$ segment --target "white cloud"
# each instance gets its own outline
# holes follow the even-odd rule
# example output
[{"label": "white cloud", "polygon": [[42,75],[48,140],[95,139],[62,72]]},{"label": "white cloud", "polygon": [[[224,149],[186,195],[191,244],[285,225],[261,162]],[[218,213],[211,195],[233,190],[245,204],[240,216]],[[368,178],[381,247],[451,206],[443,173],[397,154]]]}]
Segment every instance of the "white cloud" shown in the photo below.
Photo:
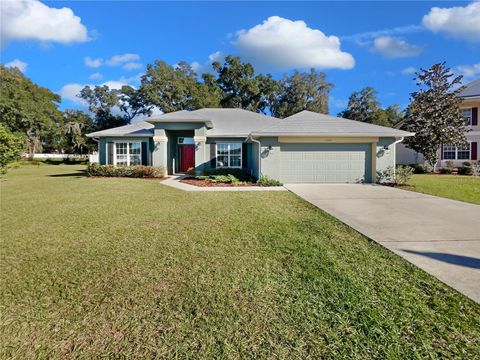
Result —
[{"label": "white cloud", "polygon": [[96,68],[97,68],[103,65],[104,62],[102,58],[93,59],[93,58],[87,56],[87,57],[84,58],[84,62],[87,67]]},{"label": "white cloud", "polygon": [[218,52],[213,53],[208,56],[208,61],[202,64],[198,62],[193,62],[191,65],[192,69],[199,75],[210,72],[213,70],[211,64],[216,61],[220,62],[224,62],[225,54],[220,51],[216,51]]},{"label": "white cloud", "polygon": [[274,68],[280,70],[288,70],[294,68],[331,68],[350,69],[354,67],[355,61],[351,54],[341,51],[339,38],[335,36],[327,36],[318,29],[309,28],[305,22],[300,20],[294,21],[276,16],[272,16],[262,23],[247,30],[241,30],[237,32],[234,44],[241,56],[248,61],[261,68]]},{"label": "white cloud", "polygon": [[62,99],[66,99],[76,104],[82,105],[86,105],[86,102],[82,99],[77,96],[78,95],[85,85],[84,85],[77,83],[71,83],[63,86],[58,93],[59,93],[62,98]]},{"label": "white cloud", "polygon": [[136,61],[140,59],[140,56],[137,54],[125,53],[127,54],[115,55],[111,57],[111,58],[106,61],[107,65],[114,66],[118,66],[128,62],[131,62]]},{"label": "white cloud", "polygon": [[142,63],[134,62],[129,62],[123,65],[123,69],[128,70],[126,71],[130,71],[136,69],[137,69],[143,66],[143,64]]},{"label": "white cloud", "polygon": [[142,114],[138,115],[131,120],[131,123],[135,123],[139,122],[144,121],[149,118],[152,118],[163,114],[163,113],[159,108],[154,106],[151,110],[152,111],[150,115],[148,116]]},{"label": "white cloud", "polygon": [[12,41],[21,40],[32,40],[44,42],[56,42],[66,44],[74,42],[84,42],[88,40],[87,29],[81,22],[80,17],[76,16],[70,8],[64,7],[60,9],[50,7],[36,0],[22,0],[18,1],[1,1],[0,21],[1,25],[0,30],[1,36],[0,41],[3,46]]},{"label": "white cloud", "polygon": [[137,54],[133,54],[128,53],[124,54],[115,55],[105,61],[103,58],[93,58],[88,56],[84,58],[84,62],[87,67],[96,68],[100,67],[104,65],[115,66],[119,66],[123,65],[122,67],[126,70],[130,71],[139,68],[144,65],[136,61],[140,59],[140,56]]},{"label": "white cloud", "polygon": [[383,36],[388,36],[401,35],[421,32],[426,30],[423,26],[419,25],[405,25],[407,26],[402,26],[391,28],[373,31],[359,33],[352,35],[346,36],[342,36],[340,40],[351,40],[356,42],[360,45],[370,44],[372,40],[378,37]]},{"label": "white cloud", "polygon": [[6,64],[5,63],[5,67],[14,67],[21,71],[23,73],[25,73],[27,69],[27,63],[24,62],[18,59],[16,59]]},{"label": "white cloud", "polygon": [[439,32],[444,33],[448,36],[456,38],[461,38],[474,41],[480,41],[480,2],[474,2],[464,7],[459,6],[448,8],[433,7],[428,14],[423,17],[422,22],[425,27],[435,33]]},{"label": "white cloud", "polygon": [[344,108],[346,108],[348,104],[348,99],[338,99],[332,95],[329,98],[329,106],[337,109]]},{"label": "white cloud", "polygon": [[84,87],[87,86],[93,87],[106,85],[111,89],[115,89],[119,90],[122,86],[127,85],[133,86],[138,83],[140,78],[143,73],[141,73],[131,77],[122,77],[117,80],[112,80],[106,81],[100,84],[90,84],[70,83],[63,86],[58,92],[61,95],[62,99],[66,99],[76,104],[82,105],[86,105],[85,101],[77,96]]},{"label": "white cloud", "polygon": [[422,49],[421,47],[407,42],[401,38],[388,36],[382,36],[374,39],[374,46],[372,50],[379,53],[387,58],[395,58],[410,57],[415,56],[421,53]]},{"label": "white cloud", "polygon": [[104,77],[103,76],[100,72],[94,72],[96,73],[92,73],[89,77],[89,79],[94,80],[98,80]]},{"label": "white cloud", "polygon": [[464,79],[468,81],[468,80],[472,79],[478,75],[480,75],[480,63],[475,63],[477,64],[467,65],[460,65],[456,67],[458,73],[459,73],[464,76]]},{"label": "white cloud", "polygon": [[415,67],[409,66],[411,67],[404,68],[401,72],[402,75],[410,75],[414,74],[417,70]]}]

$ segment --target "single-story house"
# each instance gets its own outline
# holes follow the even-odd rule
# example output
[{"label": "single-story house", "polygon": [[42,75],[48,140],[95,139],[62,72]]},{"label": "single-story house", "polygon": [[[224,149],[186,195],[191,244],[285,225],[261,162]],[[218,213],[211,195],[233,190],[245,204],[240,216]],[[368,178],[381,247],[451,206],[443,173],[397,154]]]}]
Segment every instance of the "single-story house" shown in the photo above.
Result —
[{"label": "single-story house", "polygon": [[181,173],[193,168],[197,171],[219,168],[240,168],[250,172],[257,178],[264,175],[285,183],[350,183],[375,182],[379,171],[395,166],[395,144],[414,134],[402,130],[374,125],[307,111],[303,111],[287,118],[280,119],[241,109],[208,108],[192,111],[179,111],[148,118],[142,122],[87,134],[99,142],[99,164],[128,165],[140,164],[164,167],[169,174]]},{"label": "single-story house", "polygon": [[[467,84],[459,95],[461,99],[460,110],[465,118],[467,131],[465,134],[467,142],[466,146],[459,148],[452,144],[445,144],[438,149],[438,161],[436,166],[440,167],[444,167],[450,164],[454,166],[460,166],[465,162],[475,162],[480,160],[480,127],[478,116],[480,105],[480,78]],[[423,155],[407,147],[402,142],[396,145],[397,157],[397,164],[413,164],[411,163],[421,164],[425,163]]]}]

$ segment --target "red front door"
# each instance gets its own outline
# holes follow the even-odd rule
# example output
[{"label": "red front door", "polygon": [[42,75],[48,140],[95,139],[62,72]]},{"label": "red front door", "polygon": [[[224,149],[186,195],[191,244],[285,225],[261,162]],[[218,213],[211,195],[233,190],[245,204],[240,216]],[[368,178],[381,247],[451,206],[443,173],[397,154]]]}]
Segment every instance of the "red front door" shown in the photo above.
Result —
[{"label": "red front door", "polygon": [[195,167],[195,145],[183,145],[179,147],[180,157],[179,171],[184,172],[191,168]]}]

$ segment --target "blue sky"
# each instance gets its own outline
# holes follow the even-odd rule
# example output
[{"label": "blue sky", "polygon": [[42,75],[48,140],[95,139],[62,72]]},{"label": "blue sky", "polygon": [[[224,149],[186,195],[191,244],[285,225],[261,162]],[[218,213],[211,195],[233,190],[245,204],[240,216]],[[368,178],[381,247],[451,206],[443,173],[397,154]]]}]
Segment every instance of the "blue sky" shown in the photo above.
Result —
[{"label": "blue sky", "polygon": [[383,106],[397,103],[404,107],[408,104],[409,93],[415,90],[412,72],[420,67],[427,67],[436,62],[444,61],[458,73],[466,75],[466,81],[480,77],[480,2],[386,2],[173,2],[76,2],[1,1],[1,61],[7,65],[20,67],[33,81],[63,95],[62,108],[80,108],[84,106],[74,96],[84,84],[108,84],[114,87],[127,83],[135,86],[146,65],[159,58],[173,65],[183,59],[199,70],[208,69],[208,58],[221,59],[226,54],[237,54],[250,61],[261,71],[271,73],[277,78],[296,69],[303,70],[313,67],[326,72],[328,80],[335,85],[331,93],[330,112],[336,114],[345,107],[349,94],[366,86],[372,86],[379,91],[379,98]]}]

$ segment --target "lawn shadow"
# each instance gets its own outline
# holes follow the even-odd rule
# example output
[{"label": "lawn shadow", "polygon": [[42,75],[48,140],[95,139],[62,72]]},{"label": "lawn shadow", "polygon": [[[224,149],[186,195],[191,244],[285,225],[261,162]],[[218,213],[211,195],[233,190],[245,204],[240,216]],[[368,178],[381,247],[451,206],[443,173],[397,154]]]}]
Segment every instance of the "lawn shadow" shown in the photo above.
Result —
[{"label": "lawn shadow", "polygon": [[425,256],[430,258],[448,263],[457,265],[476,269],[480,269],[480,259],[472,257],[452,254],[445,253],[431,252],[426,252],[411,250],[402,249],[403,251],[414,254]]},{"label": "lawn shadow", "polygon": [[80,178],[88,176],[86,170],[76,170],[76,171],[72,173],[68,173],[58,174],[46,175],[49,177],[75,177]]}]

